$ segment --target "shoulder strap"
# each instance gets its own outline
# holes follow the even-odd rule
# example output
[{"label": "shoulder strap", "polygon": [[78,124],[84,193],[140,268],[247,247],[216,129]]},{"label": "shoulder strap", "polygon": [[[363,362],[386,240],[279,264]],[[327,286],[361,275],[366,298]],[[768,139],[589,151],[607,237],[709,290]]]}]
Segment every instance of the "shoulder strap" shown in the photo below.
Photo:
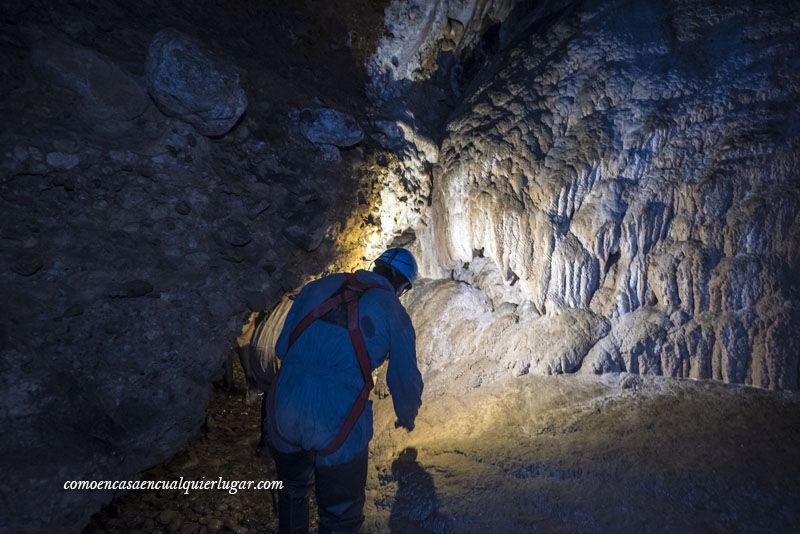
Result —
[{"label": "shoulder strap", "polygon": [[300,336],[311,324],[342,303],[344,299],[340,288],[333,296],[324,301],[316,308],[307,314],[295,327],[292,331],[289,338],[287,350],[291,347]]},{"label": "shoulder strap", "polygon": [[363,411],[365,407],[370,392],[374,386],[372,378],[372,364],[360,329],[359,312],[359,298],[365,291],[372,288],[386,288],[376,284],[368,284],[358,281],[354,274],[349,274],[344,293],[344,297],[347,304],[348,322],[348,330],[364,383],[342,424],[339,431],[324,448],[319,451],[319,455],[329,455],[339,449],[344,442]]},{"label": "shoulder strap", "polygon": [[379,284],[361,282],[356,277],[354,273],[347,273],[345,279],[340,287],[335,291],[331,297],[324,301],[316,308],[307,314],[295,327],[292,331],[289,338],[287,351],[294,343],[311,324],[333,309],[345,302],[345,296],[349,293],[354,293],[356,300],[370,288],[385,289],[385,287]]}]

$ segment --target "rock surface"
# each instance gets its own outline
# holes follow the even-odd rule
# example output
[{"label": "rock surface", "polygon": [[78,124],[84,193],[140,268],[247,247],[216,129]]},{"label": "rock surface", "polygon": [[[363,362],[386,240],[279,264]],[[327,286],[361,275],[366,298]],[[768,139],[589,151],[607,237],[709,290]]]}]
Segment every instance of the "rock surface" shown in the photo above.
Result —
[{"label": "rock surface", "polygon": [[794,503],[800,496],[800,463],[794,451],[800,440],[796,425],[800,424],[800,399],[797,394],[778,393],[717,383],[684,381],[624,374],[508,377],[477,388],[469,387],[462,367],[453,364],[448,373],[427,379],[425,398],[413,433],[395,429],[390,399],[375,400],[375,429],[367,489],[367,532],[384,532],[395,526],[399,532],[527,532],[533,531],[628,532],[644,530],[671,531],[793,531],[800,527],[800,513]]},{"label": "rock surface", "polygon": [[167,115],[181,119],[195,126],[200,133],[210,136],[219,136],[228,132],[238,121],[247,107],[247,97],[240,83],[240,74],[237,68],[218,59],[197,39],[172,29],[164,29],[155,34],[148,48],[146,71],[148,90],[161,111]]},{"label": "rock surface", "polygon": [[398,96],[403,90],[403,82],[417,82],[430,77],[437,69],[437,60],[440,52],[462,52],[474,47],[487,31],[508,17],[516,2],[512,0],[394,0],[387,8],[385,14],[385,34],[377,49],[368,62],[368,67],[371,79],[370,89],[374,98],[383,103]]},{"label": "rock surface", "polygon": [[[128,120],[139,117],[150,103],[142,82],[118,66],[115,62],[92,49],[64,41],[50,40],[37,45],[31,55],[31,61],[38,74],[45,82],[64,88],[79,96],[81,113],[88,114],[93,120],[112,119]],[[48,163],[52,157],[64,157],[59,153],[48,154]],[[68,163],[62,163],[67,169],[72,167]]]},{"label": "rock surface", "polygon": [[[587,351],[610,331],[608,321],[586,310],[568,309],[556,314],[541,316],[532,311],[524,314],[513,304],[505,303],[495,307],[483,291],[467,284],[443,280],[416,283],[406,302],[417,332],[417,343],[421,366],[425,368],[426,391],[432,387],[440,373],[452,373],[452,366],[470,370],[465,376],[472,388],[512,374],[518,376],[526,374],[553,374],[577,371]],[[441,387],[450,387],[442,382]]]},{"label": "rock surface", "polygon": [[[437,261],[423,260],[424,275],[462,279],[487,295],[495,311],[489,311],[477,293],[473,298],[483,331],[502,329],[503,341],[485,345],[486,357],[511,364],[511,372],[563,372],[581,367],[583,372],[623,371],[720,380],[778,389],[798,389],[798,347],[791,333],[800,327],[799,271],[800,191],[796,177],[800,162],[800,78],[794,58],[799,57],[797,12],[779,0],[756,4],[664,2],[653,4],[611,0],[576,4],[553,2],[541,4],[517,25],[518,34],[471,83],[450,119],[430,175],[432,207],[394,211],[393,235],[416,234],[418,251],[433,250]],[[576,312],[608,327],[566,330],[577,340],[570,348],[552,346],[544,361],[557,362],[561,353],[566,365],[537,365],[535,324]],[[439,321],[437,341],[474,352],[462,339],[483,339],[479,333],[437,314],[448,306],[444,304],[421,321]],[[398,150],[409,170],[397,178],[400,183],[420,176],[416,155]],[[425,24],[449,3],[431,3],[415,30],[424,33]],[[450,306],[461,306],[466,290],[452,290]],[[432,297],[436,303],[445,296],[438,287]]]},{"label": "rock surface", "polygon": [[[364,532],[432,533],[562,531],[634,531],[652,529],[668,531],[796,531],[800,526],[800,512],[794,504],[800,496],[800,460],[795,452],[800,443],[800,396],[708,382],[681,381],[625,374],[506,377],[480,388],[469,387],[457,364],[450,371],[429,380],[414,432],[395,428],[390,398],[371,397],[377,414],[366,492]],[[85,532],[177,530],[195,533],[213,525],[243,533],[277,533],[277,519],[264,491],[241,490],[234,495],[218,491],[135,491],[119,496],[93,517]],[[259,409],[241,404],[241,389],[234,393],[214,388],[206,426],[187,448],[165,464],[141,475],[147,480],[277,479],[272,462],[258,457],[253,445],[258,438]],[[319,523],[313,500],[309,511],[312,532]],[[237,368],[234,373],[242,387],[245,380]]]},{"label": "rock surface", "polygon": [[[307,141],[290,136],[289,110],[314,106],[314,95],[323,94],[357,121],[368,104],[363,89],[365,74],[351,53],[331,54],[328,45],[344,47],[347,25],[358,25],[360,47],[381,25],[317,2],[222,4],[215,3],[86,1],[80,5],[33,0],[23,6],[0,0],[4,28],[0,46],[0,110],[6,127],[0,129],[0,453],[0,531],[79,531],[94,511],[114,495],[111,491],[63,491],[66,480],[127,480],[175,455],[204,424],[210,387],[252,306],[271,306],[283,292],[323,269],[350,269],[363,255],[364,238],[379,225],[368,171],[381,148],[375,142],[346,153],[339,162],[325,162]],[[288,39],[302,19],[325,39],[326,49]],[[296,223],[317,232],[306,248],[293,246],[280,232]],[[238,67],[254,82],[247,90],[252,103],[244,117],[245,100]],[[147,72],[157,105],[152,105],[139,75]],[[140,528],[151,532],[161,527],[155,513]],[[239,127],[219,139],[204,136],[224,133],[239,119]],[[177,27],[197,37],[191,39],[163,27]],[[372,21],[376,15],[362,6],[360,13]]]}]

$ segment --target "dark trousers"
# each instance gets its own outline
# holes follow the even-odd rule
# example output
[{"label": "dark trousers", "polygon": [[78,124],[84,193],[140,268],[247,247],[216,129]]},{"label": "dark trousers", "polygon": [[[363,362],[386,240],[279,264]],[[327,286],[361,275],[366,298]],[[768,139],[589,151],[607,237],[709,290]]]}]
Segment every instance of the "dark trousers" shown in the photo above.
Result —
[{"label": "dark trousers", "polygon": [[304,451],[288,454],[280,452],[270,447],[275,462],[277,478],[283,482],[283,488],[279,492],[279,533],[284,534],[306,534],[309,530],[309,504],[308,491],[310,487],[312,474],[314,473],[316,498],[318,508],[320,533],[354,533],[358,531],[364,520],[363,512],[368,459],[367,449],[345,464],[333,466],[317,465],[315,461],[316,455],[315,451]]}]

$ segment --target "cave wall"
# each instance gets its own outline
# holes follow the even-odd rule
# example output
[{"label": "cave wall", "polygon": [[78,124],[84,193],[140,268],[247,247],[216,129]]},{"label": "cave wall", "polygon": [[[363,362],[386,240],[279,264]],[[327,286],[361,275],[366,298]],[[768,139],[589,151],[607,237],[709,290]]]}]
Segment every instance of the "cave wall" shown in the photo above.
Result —
[{"label": "cave wall", "polygon": [[365,236],[377,226],[377,215],[365,222],[372,207],[371,170],[376,144],[362,140],[366,104],[364,59],[382,19],[382,9],[369,2],[353,2],[348,12],[310,2],[239,2],[235,7],[202,0],[198,2],[0,2],[0,115],[0,416],[0,531],[78,531],[113,491],[64,491],[67,480],[129,480],[180,450],[203,424],[212,380],[221,376],[223,362],[249,312],[270,307],[284,291],[327,269],[350,268],[363,252]]},{"label": "cave wall", "polygon": [[[586,354],[581,369],[588,372],[625,371],[722,380],[765,387],[795,389],[798,385],[798,350],[790,335],[798,326],[797,274],[799,136],[798,15],[785,3],[613,2],[587,2],[508,50],[501,64],[476,82],[473,90],[449,123],[434,176],[433,213],[439,263],[456,268],[480,256],[491,258],[499,275],[533,306],[522,315],[560,316],[582,310],[610,324],[610,331],[594,344],[579,330],[567,331]],[[504,336],[528,335],[528,328],[513,327]],[[551,347],[532,345],[532,361]],[[590,339],[606,331],[592,328]]]},{"label": "cave wall", "polygon": [[[798,388],[798,346],[792,334],[798,327],[798,174],[800,158],[798,49],[800,21],[790,2],[644,2],[638,1],[543,2],[502,25],[514,28],[473,77],[464,81],[431,166],[431,207],[420,214],[417,230],[419,251],[432,250],[436,259],[424,258],[424,275],[455,280],[451,289],[437,288],[426,305],[411,306],[416,324],[437,323],[438,342],[418,347],[432,358],[470,357],[479,354],[514,374],[619,371],[716,380],[779,389]],[[466,300],[481,320],[464,329],[462,316],[446,311]],[[562,331],[564,339],[554,340],[549,331]]]},{"label": "cave wall", "polygon": [[[217,2],[119,4],[111,2],[2,2],[0,179],[0,291],[0,416],[4,430],[0,445],[2,510],[15,510],[9,529],[78,528],[110,492],[83,494],[60,491],[59,480],[129,478],[180,448],[201,424],[210,383],[247,312],[262,309],[309,274],[362,264],[390,243],[412,246],[427,277],[408,298],[430,395],[458,383],[467,389],[507,374],[624,371],[715,379],[772,388],[797,389],[798,263],[798,17],[789,2],[697,2],[441,0],[395,0],[388,7],[365,0],[344,11],[314,2],[246,2],[222,14]],[[214,85],[173,101],[171,79],[155,77],[154,36],[169,27],[187,36],[188,56],[219,73]]]}]

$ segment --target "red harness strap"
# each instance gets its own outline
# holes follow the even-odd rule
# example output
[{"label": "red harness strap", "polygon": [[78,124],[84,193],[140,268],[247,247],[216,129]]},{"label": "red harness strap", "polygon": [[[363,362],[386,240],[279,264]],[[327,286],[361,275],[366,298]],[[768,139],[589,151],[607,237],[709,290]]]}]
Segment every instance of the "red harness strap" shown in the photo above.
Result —
[{"label": "red harness strap", "polygon": [[[373,386],[371,361],[360,329],[359,316],[359,299],[369,289],[386,289],[383,285],[365,283],[358,280],[353,273],[347,273],[347,278],[333,296],[323,302],[316,308],[307,314],[296,326],[291,333],[288,342],[289,349],[310,325],[330,311],[343,303],[347,305],[348,330],[361,373],[364,381],[364,385],[354,401],[337,434],[319,451],[319,455],[328,455],[336,451],[342,445],[365,408],[369,393]],[[280,372],[275,378],[270,389],[268,401],[273,427],[277,432],[277,425],[274,420],[275,414],[275,391]]]}]

